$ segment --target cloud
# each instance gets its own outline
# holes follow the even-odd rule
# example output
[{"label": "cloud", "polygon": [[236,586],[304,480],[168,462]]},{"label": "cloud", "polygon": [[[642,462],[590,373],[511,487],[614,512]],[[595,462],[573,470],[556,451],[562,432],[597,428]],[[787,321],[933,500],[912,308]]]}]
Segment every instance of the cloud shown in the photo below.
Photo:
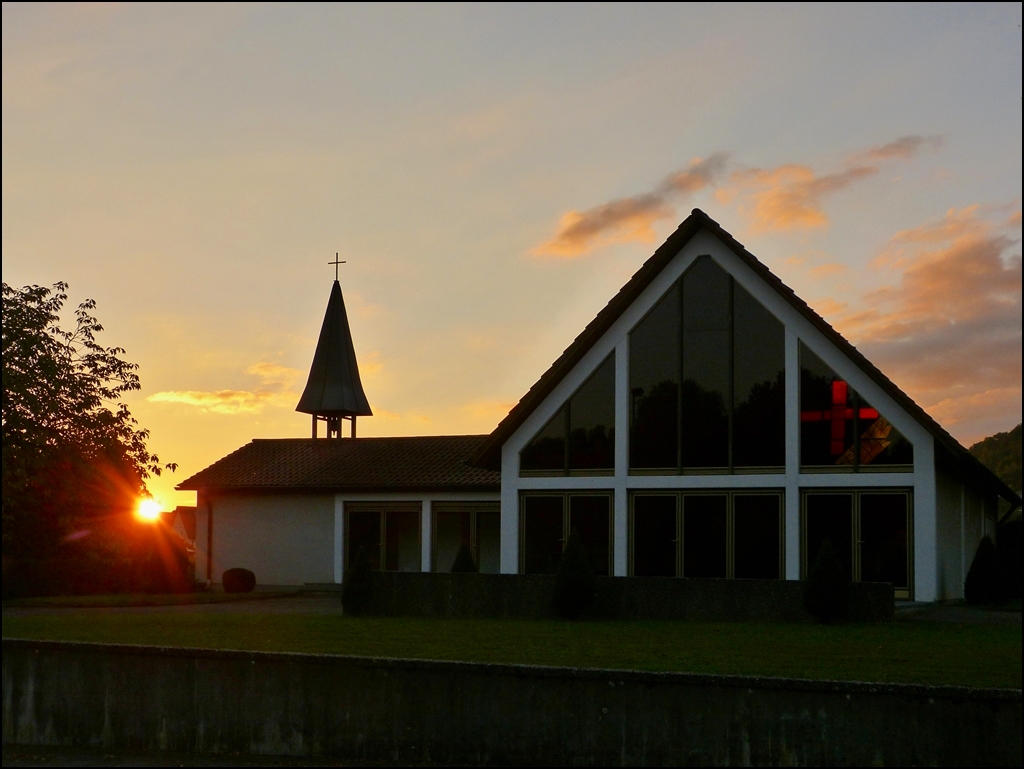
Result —
[{"label": "cloud", "polygon": [[909,161],[924,147],[939,148],[942,138],[911,135],[849,155],[844,162],[845,169],[821,176],[806,164],[785,164],[769,169],[754,168],[734,171],[729,180],[716,194],[720,202],[728,203],[738,198],[740,212],[750,216],[754,232],[806,230],[827,227],[830,221],[822,206],[825,198],[877,174],[885,163],[898,160]]},{"label": "cloud", "polygon": [[246,369],[246,373],[258,376],[263,384],[279,384],[287,388],[304,375],[303,371],[270,362],[259,362]]},{"label": "cloud", "polygon": [[731,189],[724,190],[721,199],[741,198],[740,211],[751,217],[754,232],[808,229],[828,226],[829,220],[822,207],[823,198],[846,188],[855,182],[874,175],[879,171],[877,166],[856,166],[837,173],[818,176],[808,165],[786,164],[769,170],[752,169],[735,172],[730,179]]},{"label": "cloud", "polygon": [[937,136],[906,135],[891,142],[851,154],[845,159],[841,170],[820,175],[807,164],[789,163],[766,169],[752,168],[734,171],[724,185],[728,153],[718,152],[705,159],[695,159],[687,168],[671,174],[649,192],[604,203],[584,211],[570,211],[562,215],[554,237],[531,250],[533,256],[576,258],[604,245],[627,242],[653,242],[656,238],[653,223],[673,216],[679,199],[713,188],[718,201],[726,206],[738,200],[739,211],[750,216],[754,232],[803,230],[826,227],[830,221],[823,209],[823,202],[830,195],[877,174],[884,163],[910,160],[924,148],[938,149],[943,141]]},{"label": "cloud", "polygon": [[278,389],[233,390],[229,389],[213,391],[186,390],[157,392],[146,399],[151,402],[176,404],[197,407],[206,413],[233,414],[245,414],[260,413],[267,407],[294,407],[300,397],[289,389],[305,372],[272,362],[258,362],[246,368],[245,373],[258,377],[263,385],[279,385]]},{"label": "cloud", "polygon": [[622,242],[651,242],[657,237],[651,225],[658,220],[670,217],[674,214],[673,201],[716,185],[724,172],[728,157],[727,153],[718,152],[705,159],[696,159],[686,168],[669,175],[651,192],[631,197],[618,199],[581,212],[572,210],[561,217],[558,230],[553,238],[531,250],[531,254],[537,256],[578,257],[601,245]]},{"label": "cloud", "polygon": [[884,145],[877,145],[851,158],[854,163],[879,163],[891,160],[909,160],[923,148],[929,147],[937,151],[942,145],[942,136],[925,137],[918,135],[906,135]]},{"label": "cloud", "polygon": [[224,414],[260,413],[268,406],[294,406],[298,398],[296,394],[288,392],[253,391],[235,390],[220,390],[218,391],[165,391],[156,393],[147,398],[149,402],[182,404],[197,407],[203,411]]},{"label": "cloud", "polygon": [[1019,420],[1022,364],[1022,271],[1018,240],[1009,237],[1015,218],[993,222],[978,206],[951,210],[941,219],[894,235],[873,264],[877,269],[888,269],[900,274],[895,284],[865,292],[855,309],[844,308],[835,325],[930,411],[950,425],[964,422],[964,430],[984,416],[1005,422]]}]

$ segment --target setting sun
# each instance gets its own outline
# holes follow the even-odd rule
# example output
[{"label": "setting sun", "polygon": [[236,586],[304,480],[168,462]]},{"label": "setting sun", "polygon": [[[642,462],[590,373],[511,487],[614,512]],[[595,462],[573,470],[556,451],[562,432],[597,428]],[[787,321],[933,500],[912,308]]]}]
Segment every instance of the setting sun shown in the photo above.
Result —
[{"label": "setting sun", "polygon": [[143,521],[152,522],[158,520],[161,510],[161,506],[159,502],[151,498],[146,498],[139,501],[136,511],[136,516]]}]

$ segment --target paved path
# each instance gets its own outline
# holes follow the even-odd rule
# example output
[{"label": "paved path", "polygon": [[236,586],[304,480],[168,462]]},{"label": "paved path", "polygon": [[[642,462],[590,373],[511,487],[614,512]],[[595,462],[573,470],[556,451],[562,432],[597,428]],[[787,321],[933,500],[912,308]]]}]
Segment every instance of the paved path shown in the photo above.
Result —
[{"label": "paved path", "polygon": [[1019,608],[1012,610],[968,606],[964,604],[909,604],[902,606],[898,606],[896,612],[896,620],[912,621],[999,625],[1022,627],[1022,614]]},{"label": "paved path", "polygon": [[3,607],[2,616],[39,616],[69,614],[98,613],[108,614],[115,613],[133,614],[172,613],[267,614],[342,614],[340,594],[309,593],[304,594],[216,603],[155,606],[83,607]]}]

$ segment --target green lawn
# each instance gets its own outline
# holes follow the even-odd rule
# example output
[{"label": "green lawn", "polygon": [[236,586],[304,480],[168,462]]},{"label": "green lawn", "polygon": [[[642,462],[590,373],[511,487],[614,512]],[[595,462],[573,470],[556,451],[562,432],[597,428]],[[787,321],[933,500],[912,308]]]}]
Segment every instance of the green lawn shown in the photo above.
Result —
[{"label": "green lawn", "polygon": [[279,651],[648,670],[761,675],[808,678],[1021,688],[1022,630],[1015,627],[907,622],[830,626],[813,625],[691,622],[587,622],[358,618],[331,615],[236,613],[100,613],[69,610],[46,616],[5,616],[2,636],[11,637]]}]

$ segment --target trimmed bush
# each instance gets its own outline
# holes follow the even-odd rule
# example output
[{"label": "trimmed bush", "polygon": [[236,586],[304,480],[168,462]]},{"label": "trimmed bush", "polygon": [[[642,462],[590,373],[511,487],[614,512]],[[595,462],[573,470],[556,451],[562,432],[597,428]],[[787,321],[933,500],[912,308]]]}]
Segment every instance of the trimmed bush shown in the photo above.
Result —
[{"label": "trimmed bush", "polygon": [[846,615],[849,598],[849,578],[830,541],[827,537],[823,542],[810,568],[803,590],[804,605],[808,612],[820,622],[827,623],[838,621]]},{"label": "trimmed bush", "polygon": [[342,602],[344,613],[357,616],[365,613],[370,606],[373,598],[373,585],[372,570],[369,559],[364,548],[360,547],[354,559],[350,569],[345,571],[342,590]]},{"label": "trimmed bush", "polygon": [[964,594],[966,602],[971,605],[999,604],[1003,602],[1003,592],[1001,588],[998,557],[995,546],[990,537],[986,536],[982,538],[968,572],[964,587]]},{"label": "trimmed bush", "polygon": [[1024,526],[1021,519],[1017,519],[1008,522],[999,527],[997,535],[997,551],[1001,576],[1004,592],[1004,597],[1008,599],[1020,599],[1022,595],[1022,585],[1024,585],[1024,574],[1022,574],[1022,554],[1024,554],[1024,543],[1022,537]]},{"label": "trimmed bush", "polygon": [[225,593],[248,593],[254,590],[256,583],[256,578],[254,573],[248,569],[240,568],[232,568],[225,571],[222,576],[222,582]]},{"label": "trimmed bush", "polygon": [[460,547],[452,566],[451,573],[478,573],[479,569],[472,556],[469,546],[463,543]]},{"label": "trimmed bush", "polygon": [[573,530],[570,535],[558,566],[555,583],[555,609],[560,616],[570,619],[577,619],[594,603],[596,582],[588,554],[577,532]]}]

